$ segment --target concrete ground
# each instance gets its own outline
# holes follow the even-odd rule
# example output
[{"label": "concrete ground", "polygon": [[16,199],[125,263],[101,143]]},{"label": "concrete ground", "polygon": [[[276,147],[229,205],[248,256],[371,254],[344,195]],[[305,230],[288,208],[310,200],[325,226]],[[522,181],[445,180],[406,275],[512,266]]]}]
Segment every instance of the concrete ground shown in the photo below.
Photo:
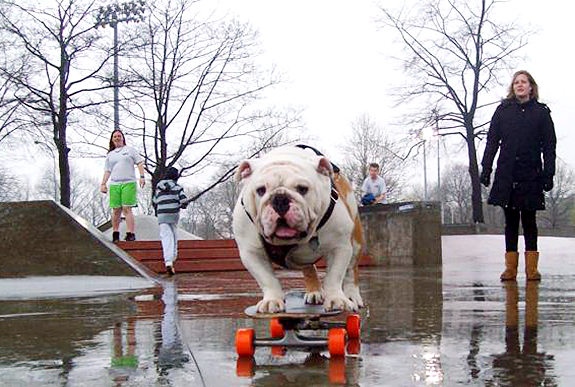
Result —
[{"label": "concrete ground", "polygon": [[[575,246],[575,238],[540,237],[540,270],[544,279],[539,283],[526,283],[523,271],[523,259],[520,259],[520,274],[516,282],[501,284],[499,275],[503,268],[503,236],[485,235],[442,237],[443,267],[379,267],[362,270],[361,287],[367,306],[361,313],[363,326],[358,354],[348,354],[343,360],[331,359],[326,350],[315,354],[291,348],[284,353],[257,347],[254,359],[247,362],[238,358],[233,347],[237,328],[255,327],[256,337],[267,335],[267,323],[246,318],[242,311],[261,297],[257,286],[247,272],[181,274],[162,280],[162,286],[151,290],[120,288],[116,294],[108,289],[103,294],[61,297],[42,296],[35,292],[19,299],[1,297],[16,285],[0,279],[0,378],[5,385],[132,386],[330,386],[493,385],[501,386],[570,385],[575,375],[575,349],[572,344],[575,337],[575,262],[571,259]],[[284,271],[279,273],[283,284],[290,289],[302,286],[298,273]]]}]

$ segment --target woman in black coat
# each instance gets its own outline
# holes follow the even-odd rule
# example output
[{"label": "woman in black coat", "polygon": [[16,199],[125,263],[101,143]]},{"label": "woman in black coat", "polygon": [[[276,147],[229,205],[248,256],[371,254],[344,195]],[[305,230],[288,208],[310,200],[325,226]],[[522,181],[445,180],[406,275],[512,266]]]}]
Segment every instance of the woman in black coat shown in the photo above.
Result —
[{"label": "woman in black coat", "polygon": [[537,269],[539,254],[537,246],[538,231],[536,221],[536,210],[545,210],[545,200],[543,191],[550,191],[553,187],[553,177],[555,173],[556,137],[550,110],[546,105],[538,102],[538,85],[527,71],[522,70],[515,73],[506,98],[497,108],[492,118],[483,159],[480,180],[483,185],[489,186],[494,158],[499,148],[499,156],[493,184],[488,200],[489,204],[501,206],[504,210],[505,217],[506,269],[501,275],[501,280],[515,280],[517,273],[519,220],[522,223],[525,243],[525,269],[527,280],[540,280],[541,276]]}]

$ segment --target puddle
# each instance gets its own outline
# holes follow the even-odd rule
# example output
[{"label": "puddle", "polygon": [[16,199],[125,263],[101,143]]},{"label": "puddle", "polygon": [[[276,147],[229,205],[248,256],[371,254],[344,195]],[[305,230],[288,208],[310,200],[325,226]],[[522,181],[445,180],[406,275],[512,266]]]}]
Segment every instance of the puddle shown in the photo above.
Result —
[{"label": "puddle", "polygon": [[[368,307],[362,311],[362,333],[358,354],[335,360],[324,350],[315,353],[291,348],[284,352],[265,347],[257,348],[253,360],[239,359],[234,348],[235,333],[239,328],[254,327],[257,338],[269,335],[268,321],[247,319],[242,310],[258,301],[258,287],[247,273],[212,273],[180,274],[162,281],[162,287],[150,289],[145,282],[119,277],[52,277],[0,280],[0,374],[3,384],[8,386],[51,385],[84,386],[298,386],[503,385],[570,385],[574,377],[575,349],[572,344],[575,338],[575,271],[569,255],[575,245],[574,239],[563,240],[558,245],[553,238],[541,238],[541,250],[547,252],[539,265],[544,279],[541,283],[527,283],[522,276],[511,285],[499,283],[498,275],[503,267],[503,257],[484,250],[486,243],[503,246],[502,238],[457,237],[444,243],[443,268],[375,268],[362,270],[361,287]],[[283,285],[301,289],[301,279],[291,272],[280,274]],[[465,259],[460,259],[458,251],[465,251]]]}]

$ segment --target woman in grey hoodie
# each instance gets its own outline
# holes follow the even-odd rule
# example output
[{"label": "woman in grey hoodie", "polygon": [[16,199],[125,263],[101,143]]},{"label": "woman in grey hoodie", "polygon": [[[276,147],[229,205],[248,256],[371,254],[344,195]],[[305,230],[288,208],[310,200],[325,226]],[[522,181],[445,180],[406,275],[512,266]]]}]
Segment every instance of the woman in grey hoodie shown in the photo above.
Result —
[{"label": "woman in grey hoodie", "polygon": [[153,203],[155,207],[159,225],[163,252],[163,257],[168,275],[175,275],[174,264],[177,258],[177,226],[179,219],[179,214],[180,208],[186,208],[188,203],[182,187],[177,184],[179,172],[176,168],[170,166],[167,170],[163,179],[158,182],[153,199]]}]

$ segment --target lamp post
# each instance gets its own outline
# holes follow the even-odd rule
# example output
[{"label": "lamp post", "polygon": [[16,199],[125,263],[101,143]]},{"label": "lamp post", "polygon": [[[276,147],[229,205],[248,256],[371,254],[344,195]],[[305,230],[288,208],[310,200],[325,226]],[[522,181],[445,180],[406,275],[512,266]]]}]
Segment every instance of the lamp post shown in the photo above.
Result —
[{"label": "lamp post", "polygon": [[145,11],[145,0],[135,0],[121,3],[115,3],[100,7],[96,19],[96,26],[104,27],[107,25],[111,26],[113,30],[113,76],[114,98],[114,129],[119,129],[119,87],[118,64],[118,23],[125,22],[139,22],[143,21],[143,15]]},{"label": "lamp post", "polygon": [[52,149],[47,143],[40,141],[36,140],[35,139],[34,144],[41,145],[47,149],[49,149],[48,150],[52,156],[53,170],[53,182],[54,196],[54,200],[57,201],[58,199],[58,191],[56,175],[56,168],[57,170],[56,161],[56,157],[53,150]]},{"label": "lamp post", "polygon": [[426,156],[426,149],[427,141],[428,140],[424,139],[423,144],[423,159],[424,179],[424,200],[427,201],[428,199],[427,179],[427,175]]},{"label": "lamp post", "polygon": [[423,138],[422,143],[423,141],[423,158],[424,180],[424,200],[427,201],[428,199],[427,179],[426,150],[427,141],[432,138],[434,134],[434,130],[431,128],[426,128],[422,129],[421,134]]}]

